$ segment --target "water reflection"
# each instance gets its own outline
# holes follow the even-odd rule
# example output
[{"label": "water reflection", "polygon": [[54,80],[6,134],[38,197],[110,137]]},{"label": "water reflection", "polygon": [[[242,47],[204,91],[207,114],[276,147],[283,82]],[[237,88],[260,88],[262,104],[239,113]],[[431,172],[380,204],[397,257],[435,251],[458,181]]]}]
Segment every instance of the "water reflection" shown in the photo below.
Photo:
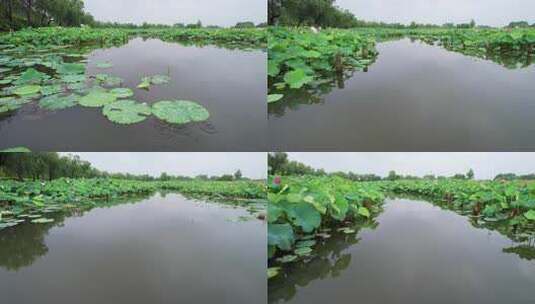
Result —
[{"label": "water reflection", "polygon": [[532,293],[532,287],[535,282],[535,266],[532,262],[535,242],[533,236],[525,233],[513,240],[506,237],[496,230],[490,230],[463,216],[441,204],[425,202],[415,197],[404,197],[400,199],[388,198],[383,214],[379,215],[373,229],[363,230],[354,235],[337,235],[317,247],[317,254],[309,261],[286,267],[281,275],[268,281],[269,303],[324,303],[336,298],[339,302],[379,303],[503,303],[507,302],[530,303],[535,299]]}]

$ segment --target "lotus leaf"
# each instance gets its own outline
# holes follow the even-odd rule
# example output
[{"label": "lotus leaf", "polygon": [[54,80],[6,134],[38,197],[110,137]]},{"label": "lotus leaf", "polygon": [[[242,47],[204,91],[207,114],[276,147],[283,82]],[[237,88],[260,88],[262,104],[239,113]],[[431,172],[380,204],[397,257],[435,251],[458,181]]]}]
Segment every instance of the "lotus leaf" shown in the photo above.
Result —
[{"label": "lotus leaf", "polygon": [[123,83],[123,79],[119,77],[112,76],[108,76],[108,78],[104,81],[104,85],[111,87],[116,86],[118,86],[122,84]]},{"label": "lotus leaf", "polygon": [[116,101],[116,99],[115,95],[111,94],[112,93],[102,92],[97,90],[93,90],[87,95],[79,99],[79,104],[86,107],[101,107],[105,105],[110,104]]},{"label": "lotus leaf", "polygon": [[84,74],[78,75],[69,74],[62,76],[61,79],[64,83],[69,83],[67,84],[73,83],[84,82],[86,81],[86,77]]},{"label": "lotus leaf", "polygon": [[54,95],[44,98],[39,101],[39,106],[44,109],[51,110],[59,110],[68,108],[77,105],[80,98],[80,96],[73,94],[66,96],[61,96],[59,93],[58,95]]},{"label": "lotus leaf", "polygon": [[114,95],[118,98],[127,98],[133,96],[134,94],[132,90],[128,88],[115,88],[110,91],[110,93]]},{"label": "lotus leaf", "polygon": [[290,224],[269,224],[268,227],[268,245],[276,246],[283,250],[290,250],[294,241],[294,235],[293,230]]},{"label": "lotus leaf", "polygon": [[151,115],[151,107],[145,104],[138,103],[133,100],[121,100],[104,106],[103,110],[103,114],[111,121],[120,124],[129,124],[138,123],[145,120],[147,116]]},{"label": "lotus leaf", "polygon": [[278,275],[281,269],[280,267],[271,267],[267,269],[268,280]]},{"label": "lotus leaf", "polygon": [[35,85],[27,85],[29,86],[24,86],[16,88],[13,92],[15,94],[21,96],[25,96],[32,95],[40,93],[41,89],[41,86]]},{"label": "lotus leaf", "polygon": [[150,78],[146,77],[145,76],[142,80],[142,81],[137,87],[137,88],[142,89],[149,89],[150,87],[151,81],[150,83]]},{"label": "lotus leaf", "polygon": [[61,85],[50,85],[46,86],[43,86],[41,89],[41,93],[43,96],[47,96],[55,94],[62,92],[63,89]]},{"label": "lotus leaf", "polygon": [[306,84],[312,81],[313,81],[313,77],[309,76],[308,77],[303,69],[296,69],[298,70],[291,71],[285,74],[284,79],[285,82],[293,89],[298,89],[302,87]]},{"label": "lotus leaf", "polygon": [[528,220],[532,220],[535,221],[535,210],[529,210],[529,211],[524,214],[524,215]]},{"label": "lotus leaf", "polygon": [[31,223],[42,224],[54,222],[54,219],[46,218],[40,218],[38,219],[32,220]]},{"label": "lotus leaf", "polygon": [[168,76],[162,75],[156,75],[151,77],[151,83],[155,85],[165,84],[167,83],[172,79]]},{"label": "lotus leaf", "polygon": [[15,81],[14,80],[14,84],[18,85],[27,84],[38,84],[42,82],[42,81],[50,78],[49,76],[36,70],[32,68],[31,68],[27,70]]},{"label": "lotus leaf", "polygon": [[25,147],[13,147],[15,148],[10,148],[3,150],[0,151],[0,152],[5,153],[30,153],[31,151],[31,150]]},{"label": "lotus leaf", "polygon": [[267,96],[267,102],[269,103],[273,103],[278,101],[282,99],[285,96],[282,94],[271,94]]},{"label": "lotus leaf", "polygon": [[102,69],[108,69],[113,67],[114,66],[110,63],[106,62],[102,63],[97,63],[96,66],[97,68]]},{"label": "lotus leaf", "polygon": [[210,115],[206,109],[200,105],[191,101],[178,100],[174,101],[162,101],[158,102],[152,106],[152,111],[155,116],[164,121],[171,123],[179,124],[183,124],[191,122],[199,122],[204,121],[208,119]]},{"label": "lotus leaf", "polygon": [[84,64],[74,63],[63,63],[58,66],[56,70],[60,74],[84,74],[86,69],[85,65]]}]

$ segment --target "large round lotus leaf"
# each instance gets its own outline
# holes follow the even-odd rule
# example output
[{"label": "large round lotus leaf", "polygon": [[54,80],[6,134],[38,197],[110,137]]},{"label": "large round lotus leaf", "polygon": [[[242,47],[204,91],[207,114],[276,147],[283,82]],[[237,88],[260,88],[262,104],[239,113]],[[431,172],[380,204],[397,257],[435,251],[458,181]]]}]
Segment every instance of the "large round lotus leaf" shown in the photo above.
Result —
[{"label": "large round lotus leaf", "polygon": [[16,110],[22,107],[22,105],[23,105],[32,101],[31,99],[24,98],[4,97],[5,98],[0,98],[0,113],[2,113]]},{"label": "large round lotus leaf", "polygon": [[61,74],[81,74],[85,73],[85,66],[84,64],[72,63],[63,63],[56,68],[57,72]]},{"label": "large round lotus leaf", "polygon": [[161,101],[157,103],[152,106],[152,113],[160,119],[170,123],[181,124],[192,122],[197,122],[204,121],[208,119],[210,115],[208,111],[202,106],[196,103],[191,101],[178,100],[176,101]]},{"label": "large round lotus leaf", "polygon": [[127,98],[133,96],[134,94],[132,90],[128,88],[117,88],[111,90],[110,93],[114,95],[118,98]]},{"label": "large round lotus leaf", "polygon": [[131,124],[140,122],[145,120],[152,112],[150,106],[143,104],[137,102],[133,100],[121,100],[104,106],[103,110],[103,114],[111,121],[120,124]]},{"label": "large round lotus leaf", "polygon": [[94,90],[87,95],[83,97],[79,100],[79,104],[86,107],[99,107],[112,103],[116,101],[116,98],[114,94]]},{"label": "large round lotus leaf", "polygon": [[59,93],[63,90],[61,85],[49,85],[47,86],[43,86],[41,89],[41,94],[45,96],[47,96]]},{"label": "large round lotus leaf", "polygon": [[39,93],[41,90],[41,86],[35,85],[30,85],[28,86],[24,86],[16,88],[13,92],[15,94],[21,96],[33,95]]},{"label": "large round lotus leaf", "polygon": [[84,74],[78,75],[73,75],[69,74],[61,77],[61,80],[65,83],[75,83],[82,82],[86,81],[86,77]]},{"label": "large round lotus leaf", "polygon": [[156,75],[151,77],[151,83],[157,85],[161,84],[165,84],[169,82],[170,81],[170,77],[163,75]]},{"label": "large round lotus leaf", "polygon": [[59,110],[64,109],[75,106],[78,102],[81,97],[75,94],[72,94],[68,96],[63,96],[59,95],[54,95],[44,98],[39,101],[39,106],[44,109],[51,110]]}]

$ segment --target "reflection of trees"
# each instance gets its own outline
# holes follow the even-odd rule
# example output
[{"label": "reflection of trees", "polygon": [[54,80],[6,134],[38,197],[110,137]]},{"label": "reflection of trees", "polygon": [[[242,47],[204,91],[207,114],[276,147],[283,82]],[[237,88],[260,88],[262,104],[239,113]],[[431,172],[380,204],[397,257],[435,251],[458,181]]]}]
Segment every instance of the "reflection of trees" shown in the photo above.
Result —
[{"label": "reflection of trees", "polygon": [[307,260],[289,264],[280,275],[268,281],[268,302],[271,303],[290,301],[296,295],[297,287],[304,287],[314,281],[319,279],[334,278],[340,276],[342,272],[348,268],[351,263],[351,254],[343,251],[359,242],[358,234],[362,228],[376,229],[379,223],[374,220],[368,222],[359,224],[353,228],[356,232],[352,234],[337,233],[332,232],[331,237],[323,241],[319,241],[314,247],[313,255]]},{"label": "reflection of trees", "polygon": [[12,271],[17,271],[22,268],[32,265],[39,257],[48,254],[48,248],[45,239],[50,229],[63,225],[66,218],[73,217],[81,217],[86,212],[94,208],[105,208],[127,203],[134,204],[146,199],[150,196],[142,195],[140,196],[127,196],[118,198],[108,201],[89,202],[76,209],[72,209],[62,213],[47,214],[46,217],[54,219],[54,222],[45,224],[37,224],[25,223],[0,231],[0,268]]}]

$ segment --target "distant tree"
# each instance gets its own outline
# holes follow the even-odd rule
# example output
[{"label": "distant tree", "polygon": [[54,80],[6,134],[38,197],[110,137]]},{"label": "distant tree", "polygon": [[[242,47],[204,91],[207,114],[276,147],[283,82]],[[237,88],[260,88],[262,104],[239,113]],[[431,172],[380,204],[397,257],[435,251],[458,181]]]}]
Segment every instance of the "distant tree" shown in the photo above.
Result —
[{"label": "distant tree", "polygon": [[474,178],[474,174],[475,176],[473,169],[470,169],[466,175],[466,178],[470,180],[473,180]]},{"label": "distant tree", "polygon": [[242,177],[242,173],[241,170],[237,170],[234,174],[234,179],[237,180],[241,180],[243,176]]},{"label": "distant tree", "polygon": [[456,174],[451,178],[456,179],[462,180],[466,179],[466,176],[464,174]]},{"label": "distant tree", "polygon": [[530,27],[529,23],[526,21],[513,21],[515,22],[510,22],[508,26],[510,28],[523,28]]},{"label": "distant tree", "polygon": [[470,28],[475,28],[476,27],[476,23],[474,19],[472,19],[470,23]]},{"label": "distant tree", "polygon": [[390,171],[388,175],[387,180],[394,181],[399,179],[400,178],[397,174],[396,171],[392,170],[393,171]]},{"label": "distant tree", "polygon": [[255,26],[256,25],[252,22],[246,21],[248,22],[239,22],[233,27],[238,28],[254,28]]},{"label": "distant tree", "polygon": [[218,178],[219,181],[232,181],[234,180],[234,176],[229,174],[225,174]]},{"label": "distant tree", "polygon": [[162,172],[160,176],[159,180],[163,181],[167,181],[171,179],[170,178],[166,172]]}]

